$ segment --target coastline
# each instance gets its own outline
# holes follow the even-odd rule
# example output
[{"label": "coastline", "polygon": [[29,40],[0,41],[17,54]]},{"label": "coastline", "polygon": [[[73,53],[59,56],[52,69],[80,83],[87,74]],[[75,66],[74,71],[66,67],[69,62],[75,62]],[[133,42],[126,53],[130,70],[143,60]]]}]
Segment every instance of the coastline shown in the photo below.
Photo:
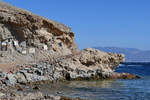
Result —
[{"label": "coastline", "polygon": [[[31,95],[32,94],[34,98],[35,96],[33,95],[40,95],[36,98],[41,98],[45,97],[49,99],[50,98],[55,97],[54,95],[50,96],[47,96],[47,97],[44,95],[41,96],[42,93],[38,92],[39,93],[29,93],[25,94],[23,93],[24,89],[30,85],[33,90],[39,90],[38,84],[43,84],[50,83],[54,84],[57,82],[62,81],[60,82],[67,81],[77,81],[75,80],[82,81],[100,80],[123,79],[133,79],[140,78],[137,76],[132,74],[126,73],[118,73],[111,71],[111,73],[109,72],[104,72],[97,70],[100,68],[101,70],[101,67],[97,67],[97,68],[98,69],[93,69],[93,72],[95,75],[90,74],[92,73],[78,73],[78,70],[74,70],[76,73],[72,78],[71,73],[69,73],[72,67],[68,66],[67,69],[65,64],[63,67],[61,63],[61,66],[55,63],[54,62],[54,66],[49,63],[49,61],[46,61],[42,62],[28,66],[21,66],[19,70],[17,71],[10,71],[9,73],[5,73],[5,75],[3,71],[0,75],[5,77],[1,77],[1,87],[2,95],[0,98],[13,98],[16,100],[17,100],[17,95],[20,95],[19,99],[20,98],[27,98],[27,94]],[[65,69],[61,70],[61,74],[60,72],[60,68],[62,68],[65,67]],[[67,60],[68,63],[70,63],[66,58],[63,60]],[[60,99],[61,97],[60,98],[59,96],[59,100],[66,100],[64,99]],[[13,97],[11,96],[12,94],[16,96]],[[76,58],[73,56],[71,56],[71,58]],[[62,63],[62,61],[64,62],[61,58],[60,60]],[[57,100],[57,95],[56,98],[53,100]],[[82,68],[83,72],[85,69]],[[87,72],[89,71],[86,68]],[[74,99],[77,100],[81,100],[79,99]],[[57,62],[59,62],[58,60],[57,58]],[[95,73],[94,71],[94,70],[96,71]],[[54,69],[53,71],[51,70]],[[13,92],[16,91],[18,92]],[[91,69],[90,71],[92,71]],[[59,75],[58,73],[59,71]],[[70,58],[69,59],[70,61]],[[116,69],[116,66],[115,67]],[[75,77],[77,78],[74,78]],[[14,94],[15,93],[17,94]]]},{"label": "coastline", "polygon": [[[22,9],[17,8],[5,3],[0,2],[0,30],[2,30],[0,34],[2,38],[1,40],[2,48],[1,54],[0,58],[2,66],[3,67],[0,72],[0,91],[1,89],[0,98],[3,99],[28,100],[32,99],[59,100],[71,100],[70,98],[51,95],[44,95],[40,92],[34,93],[23,93],[24,88],[28,87],[27,83],[33,83],[32,89],[38,90],[40,88],[33,84],[35,83],[39,83],[41,84],[48,81],[53,83],[61,81],[86,80],[90,80],[113,79],[133,79],[141,77],[128,73],[117,73],[113,71],[118,67],[121,62],[124,62],[125,58],[124,54],[109,53],[103,52],[96,49],[89,48],[79,51],[76,44],[74,40],[75,36],[71,29],[63,24],[44,18]],[[11,65],[12,62],[16,65],[13,69]],[[8,64],[8,66],[4,66],[3,64]],[[36,62],[33,64],[29,63],[31,62]],[[79,98],[74,100],[80,100]]]}]

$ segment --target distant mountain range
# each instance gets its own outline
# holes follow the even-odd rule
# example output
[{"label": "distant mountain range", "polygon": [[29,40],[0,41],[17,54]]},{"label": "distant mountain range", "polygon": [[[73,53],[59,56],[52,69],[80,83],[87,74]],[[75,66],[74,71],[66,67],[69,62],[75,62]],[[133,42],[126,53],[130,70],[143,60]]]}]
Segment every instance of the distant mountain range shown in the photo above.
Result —
[{"label": "distant mountain range", "polygon": [[129,62],[150,62],[150,50],[145,51],[134,48],[127,48],[113,47],[93,47],[102,51],[109,52],[117,53],[121,53],[125,54],[125,58],[126,60],[124,61]]}]

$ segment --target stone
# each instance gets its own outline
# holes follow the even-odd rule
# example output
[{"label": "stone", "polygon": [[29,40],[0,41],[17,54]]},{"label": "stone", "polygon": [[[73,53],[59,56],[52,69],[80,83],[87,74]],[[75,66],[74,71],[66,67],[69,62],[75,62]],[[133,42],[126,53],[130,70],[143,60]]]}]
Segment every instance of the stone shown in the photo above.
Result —
[{"label": "stone", "polygon": [[41,89],[37,86],[33,87],[34,90],[39,90]]},{"label": "stone", "polygon": [[[55,67],[54,74],[53,74],[55,79],[57,78],[61,79],[60,78],[66,77],[64,78],[71,80],[69,79],[81,78],[86,79],[91,77],[92,78],[96,76],[97,77],[105,79],[106,78],[110,78],[112,74],[113,72],[114,74],[114,70],[118,65],[119,67],[120,62],[122,62],[124,61],[124,57],[123,55],[111,54],[100,51],[95,49],[89,48],[87,48],[80,52],[80,54],[71,55],[69,56],[63,57],[63,59],[56,59],[56,64],[53,66]],[[67,73],[67,77],[66,75],[65,73]],[[75,59],[77,60],[74,60]]]},{"label": "stone", "polygon": [[4,96],[5,96],[5,94],[0,92],[0,98]]},{"label": "stone", "polygon": [[111,77],[113,79],[139,79],[140,77],[139,76],[128,73],[113,73]]},{"label": "stone", "polygon": [[7,74],[8,84],[6,85],[15,85],[17,80],[16,77],[16,75],[9,73],[11,74]]},{"label": "stone", "polygon": [[26,76],[25,78],[24,73],[19,73],[19,71],[16,75],[17,79],[17,82],[20,83],[27,83]]},{"label": "stone", "polygon": [[41,92],[38,92],[34,93],[29,93],[25,95],[27,96],[22,95],[20,99],[21,100],[33,100],[41,98],[43,98],[43,94]]},{"label": "stone", "polygon": [[26,50],[22,50],[22,52],[21,53],[25,55],[26,53],[27,55],[27,51]]},{"label": "stone", "polygon": [[29,52],[30,54],[34,54],[35,52],[35,48],[29,48]]},{"label": "stone", "polygon": [[47,45],[43,45],[43,50],[48,50],[48,46]]},{"label": "stone", "polygon": [[24,74],[26,78],[27,82],[32,82],[41,81],[48,80],[48,77],[44,76],[40,76],[35,74],[25,73]]},{"label": "stone", "polygon": [[13,41],[15,47],[19,46],[18,41],[16,40]]},{"label": "stone", "polygon": [[25,89],[19,85],[14,86],[17,88],[17,91],[23,91]]},{"label": "stone", "polygon": [[44,75],[43,74],[43,71],[39,69],[38,69],[33,72],[40,76]]},{"label": "stone", "polygon": [[0,72],[0,80],[4,79],[6,77],[6,73],[1,71]]},{"label": "stone", "polygon": [[26,48],[26,41],[22,41],[20,44],[21,47]]}]

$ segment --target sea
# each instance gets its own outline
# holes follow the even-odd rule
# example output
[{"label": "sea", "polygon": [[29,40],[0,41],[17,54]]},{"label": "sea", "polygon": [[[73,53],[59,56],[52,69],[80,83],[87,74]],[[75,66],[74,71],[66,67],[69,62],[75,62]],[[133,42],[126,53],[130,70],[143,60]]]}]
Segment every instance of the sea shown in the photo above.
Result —
[{"label": "sea", "polygon": [[126,72],[135,74],[140,76],[142,78],[138,79],[126,80],[121,79],[113,80],[108,80],[90,81],[76,81],[59,83],[53,84],[49,84],[43,85],[40,87],[44,90],[40,90],[44,93],[57,95],[62,96],[62,95],[65,96],[75,98],[81,98],[89,100],[150,100],[150,65],[120,65],[115,71],[120,73],[121,72]]}]

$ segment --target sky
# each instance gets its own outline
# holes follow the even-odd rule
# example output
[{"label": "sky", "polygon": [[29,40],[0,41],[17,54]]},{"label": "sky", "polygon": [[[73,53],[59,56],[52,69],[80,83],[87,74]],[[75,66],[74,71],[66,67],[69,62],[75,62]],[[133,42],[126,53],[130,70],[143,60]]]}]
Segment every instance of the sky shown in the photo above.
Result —
[{"label": "sky", "polygon": [[150,0],[2,0],[4,1],[15,6],[28,10],[35,14],[37,14],[64,24],[72,28],[72,30],[75,34],[75,40],[78,45],[80,49],[91,47],[100,46],[104,47],[106,46],[125,47],[132,48],[136,48],[144,50],[150,50]]}]

